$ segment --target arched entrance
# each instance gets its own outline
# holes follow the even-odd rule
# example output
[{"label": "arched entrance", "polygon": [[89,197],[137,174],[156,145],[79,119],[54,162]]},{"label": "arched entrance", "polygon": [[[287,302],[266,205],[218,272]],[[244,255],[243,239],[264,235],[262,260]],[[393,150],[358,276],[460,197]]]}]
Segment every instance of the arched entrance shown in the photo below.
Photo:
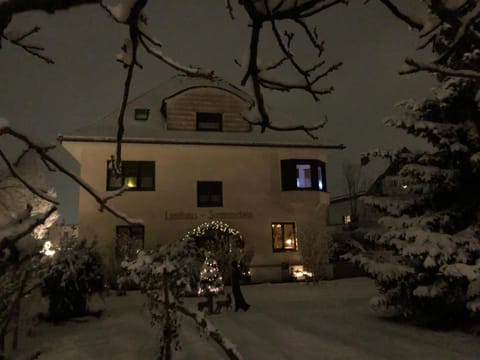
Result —
[{"label": "arched entrance", "polygon": [[[206,222],[196,227],[186,234],[186,237],[194,239],[197,248],[201,248],[210,253],[217,263],[225,283],[230,283],[231,273],[231,262],[234,260],[246,262],[244,250],[245,246],[244,240],[240,232],[222,221],[214,220],[215,221]],[[198,270],[205,259],[199,259]]]}]

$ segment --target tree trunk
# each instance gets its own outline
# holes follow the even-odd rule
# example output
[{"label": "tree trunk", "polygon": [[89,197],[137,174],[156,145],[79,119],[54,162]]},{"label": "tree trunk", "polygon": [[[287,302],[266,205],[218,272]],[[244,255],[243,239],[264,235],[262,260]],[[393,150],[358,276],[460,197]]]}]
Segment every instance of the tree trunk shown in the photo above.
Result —
[{"label": "tree trunk", "polygon": [[165,269],[163,275],[164,299],[165,322],[163,329],[163,343],[161,349],[160,358],[163,360],[171,360],[172,356],[171,344],[172,340],[172,320],[170,314],[170,309],[171,305],[170,304],[168,282],[168,276]]}]

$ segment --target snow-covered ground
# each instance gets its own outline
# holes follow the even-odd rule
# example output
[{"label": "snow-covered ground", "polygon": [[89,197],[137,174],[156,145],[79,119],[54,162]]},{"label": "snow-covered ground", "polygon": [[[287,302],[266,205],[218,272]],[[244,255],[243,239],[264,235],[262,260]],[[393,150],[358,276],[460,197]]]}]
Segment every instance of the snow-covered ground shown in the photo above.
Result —
[{"label": "snow-covered ground", "polygon": [[[480,359],[480,338],[459,332],[438,332],[393,322],[376,317],[368,308],[368,300],[375,292],[372,280],[362,278],[322,282],[318,285],[298,283],[249,285],[243,287],[244,296],[252,306],[248,313],[231,311],[209,317],[217,327],[237,345],[238,349],[246,360],[321,359],[463,359]],[[21,337],[19,360],[38,351],[42,352],[38,359],[59,359],[66,360],[107,359],[111,360],[134,359],[155,359],[156,333],[150,326],[147,308],[142,307],[144,296],[136,291],[121,297],[113,295],[106,298],[106,313],[99,319],[91,317],[58,325],[41,323],[34,326],[32,336]],[[225,358],[215,344],[204,337],[199,337],[196,327],[186,318],[182,324],[182,350],[174,354],[174,359],[221,359]],[[187,299],[193,306],[197,299]]]}]

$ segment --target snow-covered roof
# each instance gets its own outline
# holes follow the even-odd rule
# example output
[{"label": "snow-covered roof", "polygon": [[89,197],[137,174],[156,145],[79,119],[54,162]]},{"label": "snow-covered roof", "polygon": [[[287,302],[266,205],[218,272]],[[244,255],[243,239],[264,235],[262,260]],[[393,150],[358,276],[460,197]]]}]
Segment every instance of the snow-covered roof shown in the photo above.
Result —
[{"label": "snow-covered roof", "polygon": [[[133,114],[135,108],[150,108],[154,105],[158,110],[165,100],[179,93],[189,89],[201,87],[211,87],[225,90],[239,97],[247,103],[253,103],[253,99],[245,92],[237,87],[223,80],[211,80],[181,76],[174,76],[167,81],[133,99],[128,103],[124,122],[125,129],[124,138],[125,143],[191,144],[196,145],[218,145],[251,146],[307,147],[341,149],[345,147],[341,144],[329,143],[321,139],[313,139],[303,131],[285,132],[273,131],[268,129],[261,135],[259,127],[255,127],[249,132],[217,132],[178,130],[167,129],[165,115],[162,111],[156,112],[159,118],[146,121],[136,121]],[[57,135],[60,141],[73,142],[83,141],[88,142],[116,142],[118,111],[117,110],[100,119],[69,133]],[[272,117],[285,123],[284,119],[272,112]]]}]

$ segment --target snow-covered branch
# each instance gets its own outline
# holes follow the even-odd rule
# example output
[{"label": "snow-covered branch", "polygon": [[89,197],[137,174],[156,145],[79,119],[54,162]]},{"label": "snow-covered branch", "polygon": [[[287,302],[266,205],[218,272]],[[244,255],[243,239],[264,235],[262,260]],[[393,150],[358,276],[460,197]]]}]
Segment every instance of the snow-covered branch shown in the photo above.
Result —
[{"label": "snow-covered branch", "polygon": [[0,156],[6,164],[11,174],[21,182],[30,192],[50,203],[57,205],[59,204],[58,201],[47,193],[37,188],[31,184],[18,173],[7,157],[1,149],[0,151]]},{"label": "snow-covered branch", "polygon": [[140,30],[140,35],[139,39],[141,44],[146,51],[150,54],[174,69],[179,71],[190,77],[200,77],[208,79],[214,79],[214,74],[213,70],[192,67],[183,65],[177,62],[173,59],[167,56],[161,51],[157,48],[161,45],[154,40],[144,32]]},{"label": "snow-covered branch", "polygon": [[144,222],[142,220],[129,218],[127,215],[111,206],[107,202],[109,197],[103,197],[98,193],[88,184],[82,179],[67,169],[54,158],[47,153],[48,150],[52,149],[52,146],[45,146],[38,143],[21,133],[12,129],[8,126],[0,128],[0,136],[7,134],[21,141],[37,152],[41,159],[56,169],[70,178],[94,198],[99,205],[101,210],[105,209],[114,216],[130,224],[140,224]]},{"label": "snow-covered branch", "polygon": [[35,215],[31,215],[32,207],[28,206],[24,212],[18,215],[16,219],[14,219],[0,227],[0,250],[2,251],[6,248],[11,248],[18,240],[31,233],[38,226],[43,224],[47,218],[53,214],[56,210],[56,206],[51,206],[48,211]]},{"label": "snow-covered branch", "polygon": [[184,306],[177,304],[177,309],[179,312],[195,321],[195,322],[202,330],[206,332],[209,337],[218,344],[228,357],[229,359],[234,360],[239,360],[244,359],[231,341],[221,334],[221,332],[213,326],[213,324],[205,318],[204,314],[200,312],[193,311]]},{"label": "snow-covered branch", "polygon": [[[0,3],[0,48],[1,46],[1,40],[4,36],[5,30],[10,23],[13,17],[16,15],[26,12],[38,10],[47,12],[47,13],[52,14],[58,10],[64,10],[87,4],[97,4],[101,2],[101,0],[2,0]],[[48,62],[53,61],[40,53],[41,49],[33,49],[27,46],[16,44],[23,47],[27,51],[31,53],[35,56],[39,57]]]},{"label": "snow-covered branch", "polygon": [[408,57],[404,62],[409,66],[399,72],[399,74],[408,74],[423,71],[454,77],[459,77],[480,80],[480,72],[472,70],[467,69],[459,70],[454,69],[444,66],[431,63],[420,62]]}]

